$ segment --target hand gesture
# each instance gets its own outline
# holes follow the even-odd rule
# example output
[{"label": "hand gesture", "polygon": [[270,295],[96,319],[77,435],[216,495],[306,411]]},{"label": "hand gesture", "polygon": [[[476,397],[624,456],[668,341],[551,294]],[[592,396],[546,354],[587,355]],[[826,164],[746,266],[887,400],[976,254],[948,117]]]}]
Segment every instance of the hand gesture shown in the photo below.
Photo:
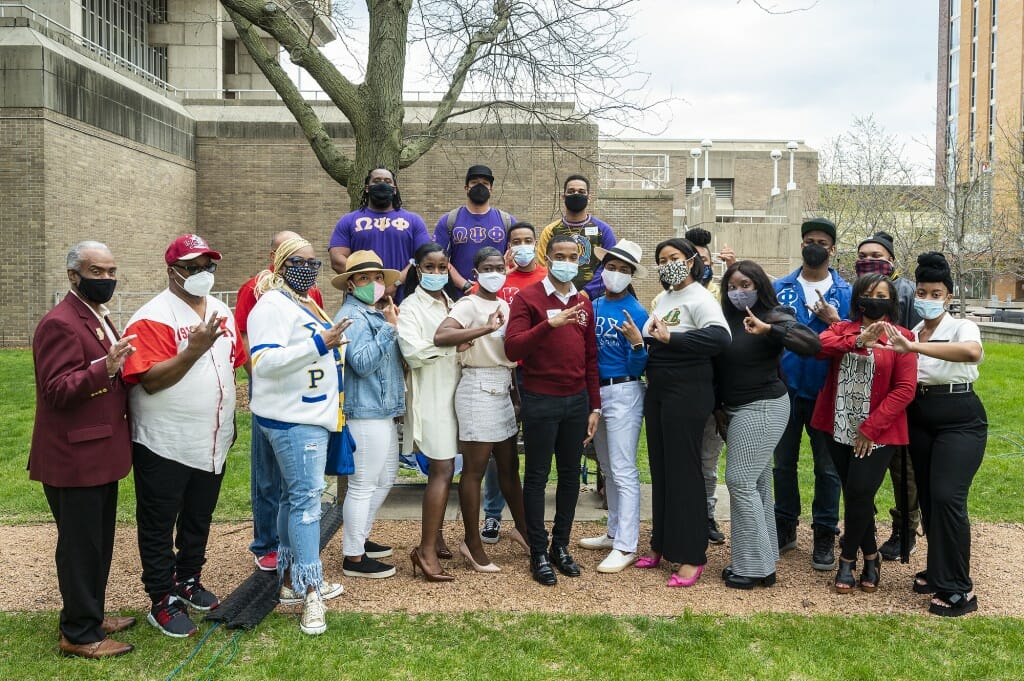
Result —
[{"label": "hand gesture", "polygon": [[663,343],[668,343],[670,336],[670,332],[664,321],[655,315],[651,319],[650,333],[653,338]]},{"label": "hand gesture", "polygon": [[343,317],[329,329],[321,333],[321,337],[325,344],[330,349],[334,349],[351,341],[344,336],[344,331],[351,325],[352,321],[347,317]]},{"label": "hand gesture", "polygon": [[913,342],[907,339],[894,325],[889,322],[881,322],[883,323],[888,342],[888,347],[896,352],[900,354],[906,354],[914,351]]},{"label": "hand gesture", "polygon": [[876,321],[861,330],[860,337],[861,337],[863,346],[867,348],[882,347],[885,345],[879,341],[881,337],[885,332],[885,321]]},{"label": "hand gesture", "polygon": [[565,309],[547,320],[553,328],[558,328],[570,323],[577,323],[579,320],[579,316],[585,303],[580,302],[573,306]]},{"label": "hand gesture", "polygon": [[725,244],[719,252],[719,258],[727,268],[732,266],[737,260],[736,254],[732,247]]},{"label": "hand gesture", "polygon": [[858,431],[855,437],[855,441],[853,446],[855,458],[863,458],[867,456],[870,456],[873,449],[874,443],[868,438],[860,432]]},{"label": "hand gesture", "polygon": [[225,317],[218,317],[216,312],[213,312],[208,321],[194,326],[189,329],[189,334],[188,347],[198,354],[201,354],[209,350],[218,339],[226,333],[226,329],[223,324]]},{"label": "hand gesture", "polygon": [[131,341],[135,339],[138,335],[131,335],[123,337],[115,343],[112,344],[106,356],[105,361],[108,376],[113,377],[118,371],[122,369],[126,358],[136,350],[131,344]]},{"label": "hand gesture", "polygon": [[639,329],[636,325],[628,311],[623,310],[626,319],[621,326],[614,326],[615,330],[622,334],[630,345],[635,345],[643,342],[642,335]]},{"label": "hand gesture", "polygon": [[506,273],[510,273],[518,270],[518,265],[515,260],[514,256],[513,247],[509,246],[504,254],[504,258],[506,270]]},{"label": "hand gesture", "polygon": [[393,297],[389,295],[387,298],[387,304],[383,306],[382,311],[386,322],[392,326],[396,326],[399,313],[398,307],[394,304]]},{"label": "hand gesture", "polygon": [[587,436],[582,443],[584,447],[588,445],[592,441],[597,430],[601,415],[596,412],[591,412],[588,419],[587,432]]},{"label": "hand gesture", "polygon": [[493,332],[501,328],[505,322],[505,318],[501,310],[499,308],[489,315],[485,327]]},{"label": "hand gesture", "polygon": [[771,326],[758,318],[753,314],[749,307],[746,307],[747,315],[743,320],[743,324],[745,332],[752,335],[763,335],[768,334],[771,330]]},{"label": "hand gesture", "polygon": [[822,295],[821,292],[816,290],[818,298],[812,305],[805,303],[805,306],[822,321],[828,324],[832,324],[841,320],[836,308],[827,302]]}]

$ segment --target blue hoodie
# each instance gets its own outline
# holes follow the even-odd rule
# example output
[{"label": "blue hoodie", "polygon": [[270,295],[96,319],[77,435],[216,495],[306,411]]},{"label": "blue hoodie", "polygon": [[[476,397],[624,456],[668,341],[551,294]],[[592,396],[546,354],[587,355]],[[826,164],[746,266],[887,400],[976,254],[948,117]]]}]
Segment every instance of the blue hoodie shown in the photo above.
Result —
[{"label": "blue hoodie", "polygon": [[[782,356],[781,366],[789,391],[802,399],[815,400],[825,381],[831,361],[802,357],[787,349]],[[798,321],[820,334],[828,325],[822,321],[807,307],[802,286],[797,279],[803,268],[799,268],[789,275],[775,280],[774,287],[780,304],[789,306],[795,309]],[[825,300],[837,310],[841,319],[847,320],[852,294],[852,287],[834,269],[828,268],[832,279],[832,285],[824,295]]]}]

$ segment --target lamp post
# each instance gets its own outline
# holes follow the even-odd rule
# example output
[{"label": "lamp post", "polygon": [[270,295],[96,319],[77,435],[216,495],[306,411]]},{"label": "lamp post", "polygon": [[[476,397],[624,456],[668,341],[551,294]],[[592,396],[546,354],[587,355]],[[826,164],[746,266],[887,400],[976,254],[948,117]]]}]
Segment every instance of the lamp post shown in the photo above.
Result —
[{"label": "lamp post", "polygon": [[702,185],[703,188],[711,188],[711,184],[709,178],[709,153],[712,146],[712,140],[705,138],[701,143],[704,155],[704,179]]},{"label": "lamp post", "polygon": [[786,147],[789,152],[789,181],[787,185],[787,191],[797,189],[794,176],[794,156],[799,144],[795,141],[791,141],[787,143]]},{"label": "lamp post", "polygon": [[782,152],[778,149],[770,151],[770,157],[773,162],[773,185],[771,191],[771,196],[775,196],[781,193],[779,186],[778,173],[779,165],[779,161],[782,157]]},{"label": "lamp post", "polygon": [[699,181],[698,160],[702,154],[702,150],[696,147],[691,149],[689,153],[693,160],[694,167],[693,176],[693,182],[692,193],[697,194],[699,191]]}]

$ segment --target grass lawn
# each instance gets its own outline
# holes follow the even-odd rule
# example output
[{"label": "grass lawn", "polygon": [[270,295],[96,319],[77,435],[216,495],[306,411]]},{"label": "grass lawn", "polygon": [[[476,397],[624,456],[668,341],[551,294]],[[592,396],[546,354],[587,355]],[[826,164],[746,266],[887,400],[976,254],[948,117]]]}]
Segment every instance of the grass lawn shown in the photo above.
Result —
[{"label": "grass lawn", "polygon": [[[1021,679],[1024,673],[1024,619],[972,618],[955,622],[911,616],[814,617],[762,614],[746,617],[689,616],[666,618],[479,613],[448,616],[330,614],[328,633],[312,639],[299,633],[295,616],[272,614],[253,632],[216,631],[176,678],[267,679],[574,679],[777,679],[798,680],[882,678],[919,681],[934,679]],[[0,672],[17,679],[165,679],[186,658],[196,640],[169,639],[144,623],[118,637],[137,646],[137,651],[124,657],[99,662],[57,657],[53,640],[38,633],[53,630],[54,614],[0,614],[0,630],[7,641]]]}]

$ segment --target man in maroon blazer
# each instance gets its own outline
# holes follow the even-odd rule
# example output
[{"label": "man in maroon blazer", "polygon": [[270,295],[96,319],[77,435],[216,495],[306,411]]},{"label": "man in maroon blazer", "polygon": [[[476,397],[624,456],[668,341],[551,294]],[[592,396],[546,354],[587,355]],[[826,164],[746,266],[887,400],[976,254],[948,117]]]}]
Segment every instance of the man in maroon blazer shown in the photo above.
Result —
[{"label": "man in maroon blazer", "polygon": [[38,324],[33,339],[36,392],[36,412],[29,464],[30,479],[40,481],[57,525],[56,567],[62,600],[59,649],[63,654],[97,658],[119,655],[132,651],[132,646],[109,638],[108,634],[133,626],[134,617],[104,617],[105,592],[113,551],[118,481],[128,474],[131,464],[131,441],[128,417],[128,391],[120,374],[125,358],[132,352],[131,337],[119,338],[104,304],[111,298],[116,284],[116,264],[110,251],[102,242],[84,241],[72,248],[66,260],[70,291]]}]

